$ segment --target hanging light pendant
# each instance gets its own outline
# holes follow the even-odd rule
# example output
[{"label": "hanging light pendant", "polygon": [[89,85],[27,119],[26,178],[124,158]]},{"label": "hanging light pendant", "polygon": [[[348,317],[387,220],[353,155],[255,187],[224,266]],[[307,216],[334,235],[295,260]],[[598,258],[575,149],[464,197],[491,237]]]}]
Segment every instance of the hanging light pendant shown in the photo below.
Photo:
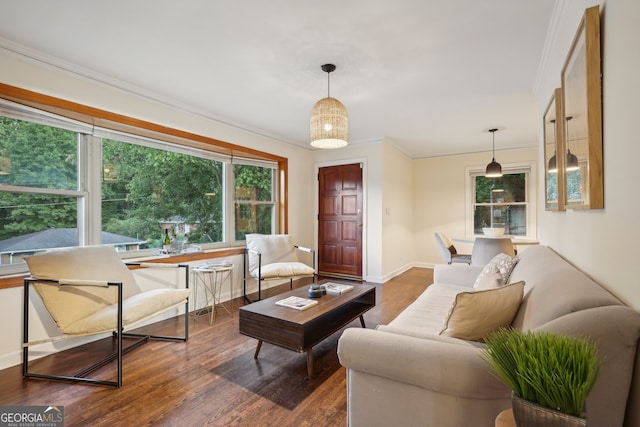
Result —
[{"label": "hanging light pendant", "polygon": [[328,85],[328,96],[318,101],[314,106],[311,113],[310,124],[310,145],[316,148],[331,149],[343,147],[348,144],[348,119],[346,109],[342,103],[336,99],[330,97],[330,73],[336,69],[336,66],[332,64],[326,64],[321,66],[322,70],[327,73]]},{"label": "hanging light pendant", "polygon": [[568,171],[574,171],[579,169],[579,164],[577,156],[570,151],[569,146],[569,122],[572,118],[572,116],[568,116],[566,119],[566,142],[567,146],[566,169]]},{"label": "hanging light pendant", "polygon": [[502,168],[500,164],[495,161],[495,132],[499,130],[495,128],[488,131],[492,133],[493,144],[492,147],[492,161],[488,164],[486,168],[485,177],[491,178],[495,178],[503,176],[502,172]]}]

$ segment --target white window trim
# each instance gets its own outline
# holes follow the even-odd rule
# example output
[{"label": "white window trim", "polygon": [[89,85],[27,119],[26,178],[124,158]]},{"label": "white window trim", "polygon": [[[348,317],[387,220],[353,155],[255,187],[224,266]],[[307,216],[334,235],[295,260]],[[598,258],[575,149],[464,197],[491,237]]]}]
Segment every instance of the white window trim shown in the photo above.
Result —
[{"label": "white window trim", "polygon": [[[502,164],[503,173],[507,173],[524,172],[528,173],[527,182],[527,208],[526,212],[527,218],[527,234],[521,237],[534,240],[537,239],[537,173],[536,162],[532,161],[530,162],[521,162]],[[484,175],[486,166],[469,166],[465,168],[465,235],[474,236],[473,214],[474,198],[474,176]]]}]

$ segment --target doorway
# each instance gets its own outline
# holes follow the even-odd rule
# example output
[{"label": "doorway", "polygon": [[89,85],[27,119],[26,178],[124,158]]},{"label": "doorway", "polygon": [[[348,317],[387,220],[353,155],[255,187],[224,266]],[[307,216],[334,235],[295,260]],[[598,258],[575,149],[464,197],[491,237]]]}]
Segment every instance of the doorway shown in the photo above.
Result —
[{"label": "doorway", "polygon": [[318,178],[319,182],[318,223],[318,270],[320,275],[340,277],[361,280],[362,276],[363,206],[362,163],[332,166],[319,168]]}]

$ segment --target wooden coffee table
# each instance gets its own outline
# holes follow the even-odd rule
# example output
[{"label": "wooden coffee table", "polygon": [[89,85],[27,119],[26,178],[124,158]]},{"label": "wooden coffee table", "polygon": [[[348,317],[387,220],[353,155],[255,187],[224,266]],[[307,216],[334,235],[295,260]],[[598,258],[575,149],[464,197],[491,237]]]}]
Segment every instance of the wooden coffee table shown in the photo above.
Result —
[{"label": "wooden coffee table", "polygon": [[359,317],[363,328],[365,327],[363,314],[375,306],[375,287],[370,285],[354,284],[354,290],[340,295],[325,295],[316,299],[318,304],[302,311],[276,305],[275,302],[290,296],[295,296],[307,298],[307,287],[300,288],[263,300],[239,308],[239,330],[241,334],[252,337],[258,340],[254,358],[257,358],[263,342],[267,342],[294,351],[307,353],[307,366],[309,379],[313,377],[313,356],[312,347],[355,319]]}]

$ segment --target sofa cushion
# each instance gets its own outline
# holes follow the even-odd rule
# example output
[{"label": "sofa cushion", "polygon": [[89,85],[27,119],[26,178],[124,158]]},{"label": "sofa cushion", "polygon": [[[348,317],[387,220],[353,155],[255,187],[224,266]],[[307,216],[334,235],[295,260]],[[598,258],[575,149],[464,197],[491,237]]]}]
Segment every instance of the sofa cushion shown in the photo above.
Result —
[{"label": "sofa cushion", "polygon": [[520,260],[513,270],[511,277],[512,281],[526,280],[525,296],[513,322],[515,328],[526,330],[534,329],[548,322],[567,314],[590,308],[623,304],[617,298],[586,275],[566,261],[551,249],[542,245],[536,245],[528,248],[518,255]]},{"label": "sofa cushion", "polygon": [[462,292],[456,295],[455,301],[451,307],[444,326],[440,334],[457,338],[469,340],[480,340],[488,334],[502,327],[510,326],[522,300],[524,289],[524,282],[519,282],[493,289],[468,292]]},{"label": "sofa cushion", "polygon": [[450,285],[432,284],[412,303],[395,317],[389,324],[391,326],[425,333],[438,334],[442,329],[443,323],[458,293],[470,290],[472,288]]},{"label": "sofa cushion", "polygon": [[[495,287],[494,284],[501,286],[509,283],[509,278],[514,267],[518,261],[518,257],[513,257],[503,253],[501,253],[492,258],[488,264],[484,267],[482,271],[478,276],[473,286],[476,289],[486,289],[490,287]],[[497,283],[495,279],[498,279],[495,272],[499,273],[499,279]]]}]

